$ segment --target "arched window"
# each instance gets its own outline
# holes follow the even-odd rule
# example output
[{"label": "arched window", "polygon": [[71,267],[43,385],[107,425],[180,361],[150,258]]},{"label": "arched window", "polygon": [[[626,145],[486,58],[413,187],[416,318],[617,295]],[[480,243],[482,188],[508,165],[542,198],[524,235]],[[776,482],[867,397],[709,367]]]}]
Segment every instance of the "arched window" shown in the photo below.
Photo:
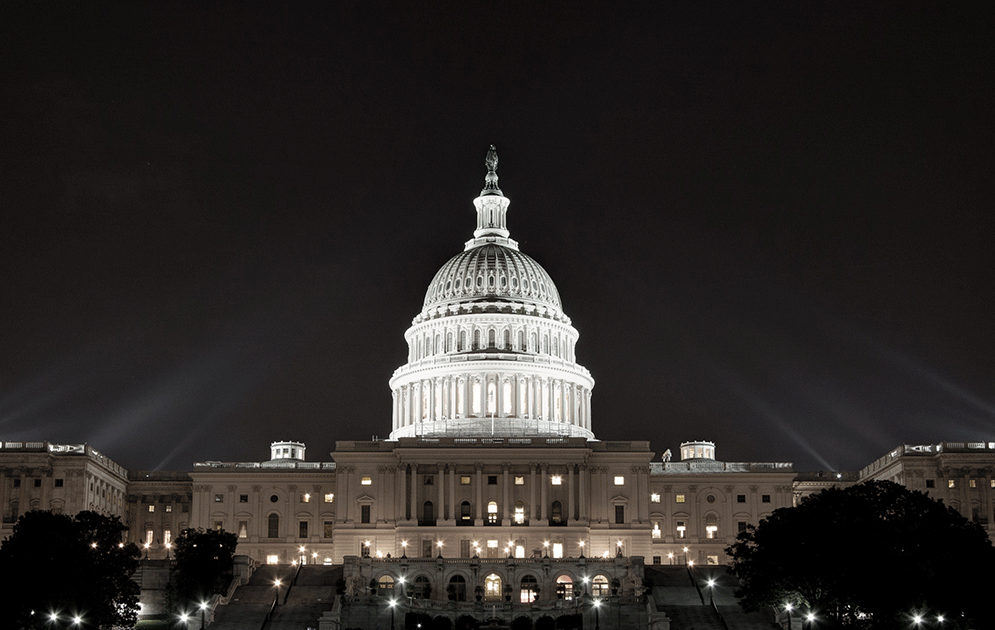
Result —
[{"label": "arched window", "polygon": [[278,514],[274,513],[269,515],[268,520],[268,538],[279,538],[279,522],[280,518]]},{"label": "arched window", "polygon": [[429,523],[434,524],[435,520],[434,505],[431,501],[426,501],[423,505],[423,523]]},{"label": "arched window", "polygon": [[487,390],[488,394],[487,407],[487,412],[490,414],[496,414],[496,384],[492,382],[488,384]]},{"label": "arched window", "polygon": [[519,330],[517,336],[517,347],[516,349],[520,351],[525,351],[524,332],[525,331]]},{"label": "arched window", "polygon": [[524,509],[525,505],[523,501],[519,500],[514,503],[514,523],[519,525],[526,524]]},{"label": "arched window", "polygon": [[449,600],[460,602],[466,601],[466,581],[464,577],[460,575],[455,575],[450,578],[447,588],[447,595]]},{"label": "arched window", "polygon": [[504,349],[511,349],[511,334],[510,330],[505,329],[503,337],[504,337],[503,345]]},{"label": "arched window", "polygon": [[706,534],[707,538],[712,539],[717,537],[717,516],[714,514],[710,514],[706,516],[705,522],[705,526]]},{"label": "arched window", "polygon": [[472,349],[475,350],[480,349],[480,332],[478,328],[473,331],[473,345]]},{"label": "arched window", "polygon": [[412,588],[412,597],[419,599],[429,599],[431,588],[429,578],[423,575],[420,575],[415,578]]},{"label": "arched window", "polygon": [[447,353],[452,351],[453,341],[453,332],[447,333],[446,349],[445,349]]},{"label": "arched window", "polygon": [[596,575],[592,581],[592,596],[597,597],[606,597],[610,594],[609,587],[609,581],[607,577],[603,575]]},{"label": "arched window", "polygon": [[561,575],[556,579],[556,595],[557,599],[566,600],[573,600],[573,585],[572,580],[569,576]]},{"label": "arched window", "polygon": [[471,504],[467,501],[463,501],[460,506],[460,519],[462,523],[466,523],[468,524],[472,523],[471,508]]},{"label": "arched window", "polygon": [[382,575],[378,581],[379,595],[384,596],[392,596],[394,587],[394,581],[392,577],[388,575]]},{"label": "arched window", "polygon": [[535,332],[532,332],[530,335],[529,352],[536,352],[537,346],[537,337]]},{"label": "arched window", "polygon": [[552,523],[560,523],[563,521],[562,510],[562,506],[561,502],[557,500],[552,502],[551,506],[551,510],[550,519]]},{"label": "arched window", "polygon": [[559,357],[559,342],[558,337],[554,337],[553,340],[553,355]]},{"label": "arched window", "polygon": [[539,587],[536,577],[531,575],[526,575],[521,579],[520,600],[521,603],[530,603],[535,601]]},{"label": "arched window", "polygon": [[496,332],[492,327],[488,332],[488,348],[495,348],[496,344]]},{"label": "arched window", "polygon": [[499,524],[498,511],[498,504],[494,501],[490,501],[487,506],[487,520],[488,524]]},{"label": "arched window", "polygon": [[461,352],[466,349],[466,331],[464,330],[459,332],[459,344],[457,350]]},{"label": "arched window", "polygon": [[484,579],[485,595],[485,601],[501,601],[502,589],[502,580],[497,574],[490,574]]}]

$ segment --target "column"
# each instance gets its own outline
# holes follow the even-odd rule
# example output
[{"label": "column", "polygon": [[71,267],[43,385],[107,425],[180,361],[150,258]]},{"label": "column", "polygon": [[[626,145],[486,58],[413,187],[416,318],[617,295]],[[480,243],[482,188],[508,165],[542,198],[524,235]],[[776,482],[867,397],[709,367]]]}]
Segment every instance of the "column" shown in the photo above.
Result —
[{"label": "column", "polygon": [[567,522],[576,520],[576,516],[574,512],[574,464],[567,465],[568,495],[568,507],[566,517]]},{"label": "column", "polygon": [[482,471],[483,463],[475,463],[476,482],[475,485],[476,490],[475,513],[475,525],[478,526],[482,525]]},{"label": "column", "polygon": [[501,524],[506,526],[510,524],[510,515],[512,512],[509,507],[509,479],[510,463],[503,463],[502,466],[503,479],[502,477],[503,489],[503,499],[500,511]]},{"label": "column", "polygon": [[374,504],[375,508],[375,512],[372,516],[371,520],[373,523],[386,522],[385,514],[387,490],[386,474],[387,470],[385,466],[378,466],[377,470],[378,474],[377,491],[377,495]]},{"label": "column", "polygon": [[536,473],[537,463],[529,463],[530,471],[530,497],[528,509],[526,516],[527,519],[532,520],[537,518],[536,504],[535,500],[536,480]]},{"label": "column", "polygon": [[449,463],[449,511],[447,519],[455,522],[456,518],[455,485],[456,485],[455,476],[455,463]]},{"label": "column", "polygon": [[445,502],[445,474],[446,466],[442,463],[438,463],[438,506],[435,514],[437,521],[445,520],[446,509]]},{"label": "column", "polygon": [[[411,484],[410,489],[410,520],[417,521],[419,510],[418,501],[417,464],[410,464],[410,480]],[[420,549],[418,553],[420,554]]]},{"label": "column", "polygon": [[547,480],[548,464],[543,462],[540,466],[541,471],[540,480],[540,509],[539,518],[544,524],[548,521],[547,510],[547,488],[548,482]]},{"label": "column", "polygon": [[582,463],[578,465],[579,487],[579,520],[586,522],[590,522],[590,516],[587,512],[588,508],[587,503],[587,477],[588,473],[586,464]]}]

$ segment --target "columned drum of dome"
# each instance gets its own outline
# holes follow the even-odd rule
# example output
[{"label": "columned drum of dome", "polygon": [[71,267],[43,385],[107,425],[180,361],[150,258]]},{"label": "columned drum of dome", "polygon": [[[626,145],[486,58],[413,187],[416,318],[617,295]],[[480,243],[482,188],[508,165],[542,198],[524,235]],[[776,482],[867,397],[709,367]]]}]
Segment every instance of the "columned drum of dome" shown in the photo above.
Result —
[{"label": "columned drum of dome", "polygon": [[428,287],[422,309],[404,335],[409,347],[408,363],[396,370],[390,382],[393,398],[393,428],[390,439],[421,436],[478,437],[557,436],[595,438],[591,428],[591,393],[595,383],[588,370],[576,362],[575,351],[578,333],[562,309],[559,294],[550,276],[537,262],[520,251],[516,242],[510,238],[505,219],[510,201],[497,186],[497,153],[492,145],[485,161],[488,170],[481,195],[474,200],[478,226],[462,252],[443,265]]}]

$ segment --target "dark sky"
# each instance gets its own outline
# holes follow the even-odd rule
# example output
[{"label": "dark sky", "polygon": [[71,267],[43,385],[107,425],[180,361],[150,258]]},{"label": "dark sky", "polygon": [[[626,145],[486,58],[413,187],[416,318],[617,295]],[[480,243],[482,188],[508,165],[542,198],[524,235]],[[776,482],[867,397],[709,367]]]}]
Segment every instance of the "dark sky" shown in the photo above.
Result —
[{"label": "dark sky", "polygon": [[725,461],[794,461],[798,470],[860,468],[900,443],[995,439],[995,225],[994,22],[990,2],[662,3],[505,3],[319,3],[261,8],[239,3],[4,2],[0,18],[0,439],[89,443],[130,469],[189,469],[194,460],[266,460],[270,440],[306,441],[310,460],[327,460],[336,442],[390,433],[389,376],[407,357],[403,337],[435,272],[471,238],[488,144],[497,144],[511,236],[551,274],[580,336],[577,355],[595,376],[594,431],[601,440],[649,440],[657,453],[691,439],[713,440]]}]

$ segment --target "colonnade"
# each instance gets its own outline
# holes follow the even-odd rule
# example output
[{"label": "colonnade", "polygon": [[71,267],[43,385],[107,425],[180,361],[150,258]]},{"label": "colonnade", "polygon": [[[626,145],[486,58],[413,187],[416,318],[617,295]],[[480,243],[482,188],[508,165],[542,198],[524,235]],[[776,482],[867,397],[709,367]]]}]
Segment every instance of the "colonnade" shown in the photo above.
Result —
[{"label": "colonnade", "polygon": [[590,430],[591,390],[577,383],[545,376],[466,373],[423,379],[401,386],[393,391],[393,429],[397,429],[421,422],[433,422],[458,418],[486,417],[533,419],[567,423]]}]

